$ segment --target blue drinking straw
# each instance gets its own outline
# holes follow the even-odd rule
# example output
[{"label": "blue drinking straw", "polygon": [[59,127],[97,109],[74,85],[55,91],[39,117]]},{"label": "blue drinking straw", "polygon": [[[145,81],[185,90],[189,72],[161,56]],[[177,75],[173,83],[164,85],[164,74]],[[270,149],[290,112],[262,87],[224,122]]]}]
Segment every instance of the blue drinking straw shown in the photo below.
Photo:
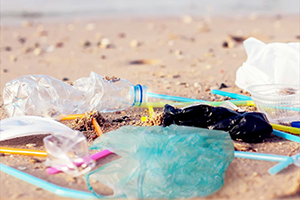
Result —
[{"label": "blue drinking straw", "polygon": [[174,96],[161,94],[151,93],[149,91],[148,96],[149,97],[164,99],[173,101],[186,102],[206,102],[203,100],[193,99],[189,98]]},{"label": "blue drinking straw", "polygon": [[[300,160],[300,153],[293,156],[287,158],[289,159],[285,159],[287,160],[281,162],[269,169],[269,173],[272,175],[273,175],[279,172],[285,168],[289,165],[293,163],[296,165],[296,160],[299,160]],[[300,162],[300,161],[297,161],[299,162]],[[298,165],[299,167],[299,164]]]},{"label": "blue drinking straw", "polygon": [[286,160],[291,157],[286,156],[276,155],[269,154],[255,153],[247,152],[235,151],[234,153],[235,157],[240,158],[252,159],[259,160],[275,162],[281,162],[286,161]]},{"label": "blue drinking straw", "polygon": [[280,131],[273,129],[273,134],[279,137],[281,137],[285,139],[290,140],[295,142],[300,143],[300,137],[290,134]]},{"label": "blue drinking straw", "polygon": [[[296,164],[294,160],[300,160],[300,153],[290,157],[288,156],[275,155],[269,154],[255,153],[247,152],[235,151],[234,154],[236,158],[242,158],[267,161],[276,162],[280,162],[268,170],[271,175],[273,175],[279,172],[285,168],[289,165],[293,163]],[[300,165],[300,161],[298,161],[298,166]]]},{"label": "blue drinking straw", "polygon": [[0,171],[2,171],[13,176],[31,184],[44,189],[55,194],[59,196],[70,198],[85,199],[90,199],[97,198],[92,194],[87,192],[75,190],[58,186],[41,179],[35,177],[23,172],[5,165],[0,163]]},{"label": "blue drinking straw", "polygon": [[[227,92],[213,89],[212,91],[211,89],[211,93],[213,94],[229,97],[234,99],[243,100],[252,100],[252,98],[248,96],[238,94],[234,93]],[[289,107],[275,106],[269,106],[271,107],[283,109],[287,110],[291,110],[300,112],[300,108],[296,107],[297,108],[293,107]]]},{"label": "blue drinking straw", "polygon": [[234,93],[227,92],[219,90],[213,89],[211,91],[212,94],[224,96],[229,97],[234,99],[243,100],[251,100],[251,97],[247,96]]}]

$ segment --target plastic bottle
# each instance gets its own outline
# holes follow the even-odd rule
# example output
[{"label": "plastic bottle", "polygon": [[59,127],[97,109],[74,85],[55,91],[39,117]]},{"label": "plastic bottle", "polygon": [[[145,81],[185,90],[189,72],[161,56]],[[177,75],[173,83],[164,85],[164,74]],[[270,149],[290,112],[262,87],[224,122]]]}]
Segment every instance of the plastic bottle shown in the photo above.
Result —
[{"label": "plastic bottle", "polygon": [[3,94],[4,107],[10,117],[14,116],[31,115],[35,115],[49,117],[56,117],[60,115],[78,114],[95,109],[101,112],[111,112],[123,110],[132,106],[143,102],[147,102],[148,95],[146,86],[134,85],[124,79],[110,78],[101,76],[92,71],[89,77],[84,77],[74,81],[72,85],[51,77],[44,75],[27,75],[14,79],[7,83],[4,89]]}]

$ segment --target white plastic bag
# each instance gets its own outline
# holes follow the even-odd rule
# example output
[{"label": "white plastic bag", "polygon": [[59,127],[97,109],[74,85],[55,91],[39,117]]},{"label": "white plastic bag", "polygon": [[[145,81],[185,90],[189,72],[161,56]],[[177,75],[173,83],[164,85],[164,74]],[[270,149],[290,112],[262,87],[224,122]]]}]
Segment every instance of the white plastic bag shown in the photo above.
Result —
[{"label": "white plastic bag", "polygon": [[11,139],[18,137],[28,136],[32,135],[47,134],[58,132],[69,132],[73,130],[70,128],[54,120],[36,116],[18,116],[20,117],[15,117],[4,119],[0,121],[0,141]]},{"label": "white plastic bag", "polygon": [[300,43],[274,43],[266,44],[254,38],[249,38],[244,41],[244,45],[246,52],[248,56],[247,61],[237,70],[236,75],[236,85],[241,88],[244,89],[251,85],[264,84],[279,84],[300,85]]}]

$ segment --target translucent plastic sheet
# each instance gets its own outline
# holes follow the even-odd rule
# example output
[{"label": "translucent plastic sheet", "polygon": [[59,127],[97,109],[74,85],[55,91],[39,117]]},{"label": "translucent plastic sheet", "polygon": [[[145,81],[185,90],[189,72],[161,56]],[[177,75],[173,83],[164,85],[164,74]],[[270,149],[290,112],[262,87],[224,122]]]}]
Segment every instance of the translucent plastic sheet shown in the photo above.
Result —
[{"label": "translucent plastic sheet", "polygon": [[97,180],[113,189],[114,193],[113,197],[142,198],[189,198],[199,196],[208,196],[223,187],[225,172],[234,157],[234,149],[232,141],[228,133],[224,132],[198,128],[172,125],[169,127],[162,127],[158,126],[148,127],[141,127],[125,126],[115,131],[107,133],[95,140],[91,148],[94,149],[107,149],[121,156],[121,158],[106,165],[93,172],[91,172],[86,176],[89,189],[94,192],[90,182],[90,178]]}]

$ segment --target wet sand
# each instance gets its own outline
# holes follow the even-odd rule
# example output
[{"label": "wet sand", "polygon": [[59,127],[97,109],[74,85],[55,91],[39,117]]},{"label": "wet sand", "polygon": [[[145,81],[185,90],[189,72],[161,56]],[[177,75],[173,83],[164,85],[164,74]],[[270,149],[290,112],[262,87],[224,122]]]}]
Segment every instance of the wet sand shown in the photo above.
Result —
[{"label": "wet sand", "polygon": [[[102,75],[122,77],[136,84],[146,85],[153,92],[209,100],[219,100],[224,98],[209,94],[210,89],[218,89],[222,83],[229,87],[222,90],[237,92],[244,92],[235,86],[235,73],[237,69],[247,58],[242,43],[232,40],[229,36],[237,36],[242,38],[255,37],[267,43],[274,42],[299,42],[299,16],[288,16],[258,17],[252,15],[248,17],[234,18],[181,18],[100,20],[78,21],[70,23],[33,23],[27,22],[17,25],[6,25],[1,27],[1,95],[6,82],[19,76],[27,74],[45,74],[59,79],[72,81],[87,75],[92,71]],[[225,183],[222,189],[205,199],[268,199],[287,198],[296,199],[300,198],[300,169],[295,166],[291,166],[274,176],[268,175],[268,169],[276,164],[271,162],[248,160],[235,158],[226,173]],[[21,169],[25,172],[61,186],[88,191],[83,177],[75,178],[62,174],[51,176],[46,174],[43,157],[38,159],[42,162],[34,163],[30,157],[13,155],[0,155],[1,163]],[[0,193],[0,199],[54,199],[59,197],[42,189],[23,182],[0,171],[1,184]],[[300,152],[299,144],[273,136],[263,143],[250,145],[249,151],[284,155],[293,155]],[[32,148],[43,149],[42,136],[21,138],[0,143],[3,147],[29,148],[27,144],[34,144]],[[123,112],[114,114],[110,117],[131,116],[131,120],[138,120],[141,115],[145,115],[146,110],[133,108]],[[110,190],[97,186],[104,194],[108,194]],[[100,162],[103,164],[114,158],[110,156]],[[133,64],[138,60],[148,60],[143,64]],[[1,119],[6,117],[1,105]]]}]

